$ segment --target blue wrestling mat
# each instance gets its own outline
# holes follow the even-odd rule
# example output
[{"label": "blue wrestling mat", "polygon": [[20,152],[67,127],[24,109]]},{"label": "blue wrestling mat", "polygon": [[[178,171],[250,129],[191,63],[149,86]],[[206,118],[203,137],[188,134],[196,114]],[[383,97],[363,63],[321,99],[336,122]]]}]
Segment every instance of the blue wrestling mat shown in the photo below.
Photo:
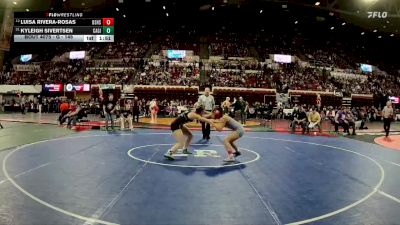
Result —
[{"label": "blue wrestling mat", "polygon": [[0,152],[2,171],[0,178],[1,205],[0,210],[0,224],[116,224],[139,225],[250,225],[287,224],[372,224],[377,225],[400,224],[400,153],[372,144],[338,137],[316,137],[275,133],[247,133],[237,142],[242,154],[234,164],[224,164],[223,160],[227,156],[222,144],[225,133],[213,132],[210,142],[202,142],[200,133],[195,133],[193,144],[190,149],[193,155],[180,155],[173,161],[166,160],[162,155],[176,142],[170,132],[153,130],[138,130],[133,133],[111,133],[91,131],[43,141]]}]

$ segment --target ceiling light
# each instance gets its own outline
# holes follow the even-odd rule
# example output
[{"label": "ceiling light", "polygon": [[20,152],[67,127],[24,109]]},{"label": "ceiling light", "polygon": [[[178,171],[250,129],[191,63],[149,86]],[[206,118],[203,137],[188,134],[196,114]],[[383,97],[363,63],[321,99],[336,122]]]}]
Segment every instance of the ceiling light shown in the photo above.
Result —
[{"label": "ceiling light", "polygon": [[392,37],[394,37],[394,34],[389,35]]},{"label": "ceiling light", "polygon": [[15,1],[12,3],[15,5],[17,5],[17,2]]},{"label": "ceiling light", "polygon": [[363,0],[364,3],[370,4],[375,2],[378,0]]},{"label": "ceiling light", "polygon": [[163,6],[163,9],[166,10],[166,6]]},{"label": "ceiling light", "polygon": [[210,8],[214,11],[215,8],[214,7]]},{"label": "ceiling light", "polygon": [[334,27],[333,26],[329,29],[334,30]]},{"label": "ceiling light", "polygon": [[376,29],[372,31],[375,33],[378,31]]},{"label": "ceiling light", "polygon": [[298,24],[298,21],[295,21],[295,24]]},{"label": "ceiling light", "polygon": [[119,8],[116,8],[116,11],[119,11]]},{"label": "ceiling light", "polygon": [[316,2],[315,5],[318,6],[320,5],[320,2]]},{"label": "ceiling light", "polygon": [[263,11],[264,10],[260,10],[259,13],[261,14]]},{"label": "ceiling light", "polygon": [[169,15],[170,14],[166,13],[166,16],[169,17]]},{"label": "ceiling light", "polygon": [[378,38],[382,38],[382,36],[378,36]]},{"label": "ceiling light", "polygon": [[27,9],[25,10],[28,12],[31,10]]},{"label": "ceiling light", "polygon": [[334,13],[332,12],[329,13],[330,16],[334,16]]},{"label": "ceiling light", "polygon": [[126,15],[124,13],[123,17],[126,18]]},{"label": "ceiling light", "polygon": [[364,35],[365,33],[366,32],[361,32],[361,35]]},{"label": "ceiling light", "polygon": [[346,25],[345,21],[344,23],[343,21],[342,26]]}]

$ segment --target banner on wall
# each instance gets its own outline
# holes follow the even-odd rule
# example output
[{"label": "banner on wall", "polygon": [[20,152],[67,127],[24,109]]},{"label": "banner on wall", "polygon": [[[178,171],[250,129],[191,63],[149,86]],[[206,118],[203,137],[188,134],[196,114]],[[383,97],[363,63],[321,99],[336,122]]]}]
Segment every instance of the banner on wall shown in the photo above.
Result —
[{"label": "banner on wall", "polygon": [[293,63],[292,56],[290,55],[274,54],[273,57],[274,62],[283,63],[292,63],[292,61]]},{"label": "banner on wall", "polygon": [[390,100],[393,102],[391,103],[398,104],[400,103],[400,97],[394,96],[390,96],[389,99]]},{"label": "banner on wall", "polygon": [[289,101],[289,94],[279,93],[277,93],[276,96],[276,101],[279,102],[284,103],[282,104],[287,104]]},{"label": "banner on wall", "polygon": [[37,94],[41,92],[42,90],[42,86],[40,85],[0,85],[0,94],[6,94],[4,93],[11,94],[17,94],[23,92],[21,93],[32,94]]},{"label": "banner on wall", "polygon": [[100,89],[104,89],[102,90],[107,89],[115,89],[116,85],[114,84],[100,84],[99,88],[100,86]]},{"label": "banner on wall", "polygon": [[63,90],[64,85],[62,84],[45,84],[43,88],[43,91],[46,92],[62,92]]},{"label": "banner on wall", "polygon": [[32,64],[14,64],[13,67],[14,70],[17,71],[36,71],[40,70],[40,65]]},{"label": "banner on wall", "polygon": [[360,64],[360,67],[361,71],[366,72],[372,72],[373,68],[372,65],[366,64]]},{"label": "banner on wall", "polygon": [[91,91],[90,86],[90,84],[68,84],[65,86],[65,90],[69,92],[75,91],[78,92],[89,92]]}]

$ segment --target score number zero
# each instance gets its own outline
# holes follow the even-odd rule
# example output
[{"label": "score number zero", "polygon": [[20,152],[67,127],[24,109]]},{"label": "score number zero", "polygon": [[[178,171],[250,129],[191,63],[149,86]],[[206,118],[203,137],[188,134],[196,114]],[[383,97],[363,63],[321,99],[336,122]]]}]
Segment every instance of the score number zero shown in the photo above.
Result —
[{"label": "score number zero", "polygon": [[96,27],[98,28],[93,28],[93,34],[98,34],[113,35],[114,31],[113,27]]},{"label": "score number zero", "polygon": [[104,18],[102,19],[96,19],[92,20],[92,25],[95,26],[114,26],[114,18]]}]

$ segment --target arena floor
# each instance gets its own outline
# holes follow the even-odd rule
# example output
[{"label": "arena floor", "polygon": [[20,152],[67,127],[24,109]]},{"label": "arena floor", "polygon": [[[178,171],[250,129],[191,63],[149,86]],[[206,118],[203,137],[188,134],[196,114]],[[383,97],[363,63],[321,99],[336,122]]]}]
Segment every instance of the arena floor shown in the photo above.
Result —
[{"label": "arena floor", "polygon": [[226,225],[306,224],[372,224],[377,225],[400,224],[400,210],[400,152],[363,141],[340,137],[294,135],[276,132],[247,132],[238,144],[243,152],[237,164],[223,165],[222,160],[226,156],[221,143],[226,133],[213,132],[210,142],[202,142],[200,133],[196,131],[192,149],[195,154],[171,162],[164,159],[163,155],[174,142],[169,131],[157,129],[137,129],[133,132],[108,132],[96,130],[76,132],[48,124],[3,122],[5,129],[0,130],[0,160],[2,164],[0,176],[0,224],[118,224],[185,225],[189,224]]}]

